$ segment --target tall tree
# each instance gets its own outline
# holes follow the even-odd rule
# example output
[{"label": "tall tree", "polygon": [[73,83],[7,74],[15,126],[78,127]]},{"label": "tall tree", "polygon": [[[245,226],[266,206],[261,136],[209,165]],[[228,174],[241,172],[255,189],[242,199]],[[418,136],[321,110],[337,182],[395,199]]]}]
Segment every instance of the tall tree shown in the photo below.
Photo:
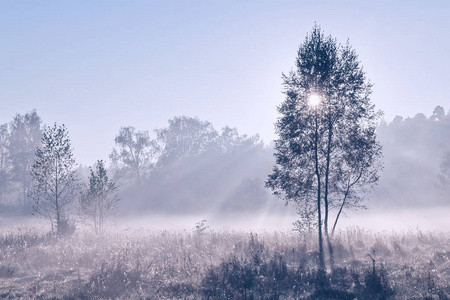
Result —
[{"label": "tall tree", "polygon": [[115,143],[118,149],[114,149],[110,155],[111,160],[117,165],[120,164],[121,169],[127,173],[129,170],[140,187],[142,179],[150,168],[151,162],[156,150],[156,146],[155,142],[151,140],[147,131],[136,131],[135,127],[128,126],[126,127],[122,127],[115,139]]},{"label": "tall tree", "polygon": [[52,127],[46,127],[43,134],[42,141],[42,147],[36,150],[36,156],[31,172],[34,183],[33,189],[31,195],[35,202],[34,209],[37,213],[49,219],[51,223],[53,232],[55,224],[57,234],[64,234],[70,218],[67,214],[67,208],[74,200],[78,193],[78,180],[75,167],[76,165],[67,129],[64,125],[59,126],[55,123]]},{"label": "tall tree", "polygon": [[22,208],[29,208],[32,204],[29,195],[32,180],[31,175],[31,166],[33,162],[36,148],[40,146],[42,135],[42,120],[35,110],[34,110],[23,115],[17,114],[10,123],[10,131],[8,147],[9,156],[11,163],[11,168],[10,172],[11,176],[11,180],[17,182],[20,187],[20,191],[19,203]]},{"label": "tall tree", "polygon": [[98,160],[95,166],[95,172],[91,167],[90,170],[89,183],[85,190],[81,192],[79,204],[81,213],[92,225],[96,233],[103,233],[106,220],[117,212],[117,204],[119,200],[117,190],[118,189],[116,183],[108,177],[106,169],[103,160]]},{"label": "tall tree", "polygon": [[318,231],[319,259],[320,269],[325,270],[323,239],[325,233],[332,259],[332,251],[329,230],[330,210],[337,209],[335,224],[344,208],[359,206],[364,194],[374,186],[378,180],[379,160],[382,148],[376,140],[375,130],[381,113],[376,111],[370,101],[371,85],[366,78],[356,54],[349,44],[342,45],[330,36],[326,37],[317,24],[300,46],[296,60],[296,70],[287,75],[283,75],[286,100],[277,108],[281,116],[277,121],[276,130],[278,137],[276,144],[276,164],[266,184],[270,188],[287,202],[291,202],[299,208],[300,217],[315,218]]}]

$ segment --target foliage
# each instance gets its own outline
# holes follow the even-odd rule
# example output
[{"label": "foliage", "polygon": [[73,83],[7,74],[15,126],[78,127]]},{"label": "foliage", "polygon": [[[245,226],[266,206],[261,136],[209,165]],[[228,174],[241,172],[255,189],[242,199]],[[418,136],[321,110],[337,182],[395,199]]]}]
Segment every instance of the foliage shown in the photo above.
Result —
[{"label": "foliage", "polygon": [[169,119],[169,126],[161,129],[156,129],[157,139],[161,149],[161,155],[158,163],[161,165],[170,165],[178,162],[184,159],[190,158],[194,158],[200,155],[208,155],[219,150],[217,142],[218,134],[210,122],[202,121],[197,118],[192,118],[184,116]]},{"label": "foliage", "polygon": [[9,133],[8,124],[2,124],[0,127],[0,202],[3,202],[5,195],[9,192],[10,188],[10,173],[11,165],[8,148],[9,142]]},{"label": "foliage", "polygon": [[32,167],[32,176],[34,184],[31,196],[35,200],[34,211],[51,221],[52,231],[54,231],[54,225],[56,225],[56,232],[61,235],[65,232],[71,232],[72,229],[65,231],[71,227],[69,217],[67,213],[68,206],[73,202],[77,195],[78,191],[78,180],[75,170],[75,162],[67,129],[64,125],[58,126],[55,122],[54,126],[45,128],[42,139],[42,148],[37,148],[35,161]]},{"label": "foliage", "polygon": [[[299,48],[296,63],[296,71],[283,76],[286,99],[277,109],[281,115],[276,124],[277,139],[275,147],[276,164],[266,184],[275,194],[299,208],[300,216],[317,219],[320,257],[323,261],[322,230],[323,226],[329,246],[329,213],[333,208],[338,211],[333,227],[333,233],[343,209],[360,207],[366,192],[372,190],[378,180],[378,172],[380,168],[378,161],[381,156],[381,147],[377,141],[375,131],[380,113],[375,111],[369,97],[371,93],[371,85],[366,78],[356,54],[348,43],[344,46],[340,45],[331,36],[327,37],[316,25]],[[313,99],[321,101],[316,103],[309,102]]]},{"label": "foliage", "polygon": [[80,212],[82,216],[92,223],[92,226],[97,234],[103,232],[105,224],[108,218],[115,215],[117,211],[117,203],[119,201],[116,182],[108,177],[104,162],[102,160],[98,160],[95,166],[95,171],[90,167],[89,184],[83,191],[82,189],[79,200]]},{"label": "foliage", "polygon": [[22,115],[17,113],[11,122],[0,125],[0,199],[3,203],[10,202],[20,206],[22,210],[28,211],[32,205],[29,193],[31,186],[31,168],[34,158],[34,152],[39,145],[42,134],[41,124],[42,122],[40,117],[35,110]]},{"label": "foliage", "polygon": [[[177,213],[182,212],[186,213],[210,210],[230,210],[241,207],[245,210],[251,210],[256,207],[264,207],[268,200],[262,181],[261,176],[269,171],[273,161],[271,149],[264,148],[258,136],[241,135],[235,128],[224,127],[221,131],[216,130],[211,123],[194,118],[182,116],[171,119],[167,127],[156,130],[158,146],[160,154],[153,170],[142,186],[142,192],[146,197],[145,202],[137,203],[140,209],[146,208],[153,210]],[[134,190],[130,188],[126,190],[122,189],[121,197],[135,203]],[[257,197],[250,197],[255,190]]]},{"label": "foliage", "polygon": [[441,194],[444,198],[445,197],[447,201],[450,190],[450,150],[443,155],[443,157],[440,166],[440,171],[438,175],[438,189]]},{"label": "foliage", "polygon": [[398,115],[390,122],[382,122],[377,130],[377,134],[383,147],[383,155],[385,166],[379,185],[374,194],[378,202],[392,206],[402,207],[412,207],[416,206],[427,207],[431,204],[440,205],[448,203],[448,199],[444,181],[445,175],[441,167],[450,148],[450,140],[445,138],[450,130],[450,113],[445,114],[443,108],[439,106],[427,117],[422,114],[404,118]]},{"label": "foliage", "polygon": [[155,142],[151,140],[147,131],[137,131],[133,126],[127,126],[120,129],[119,134],[115,137],[115,142],[117,149],[114,149],[110,155],[111,159],[123,173],[121,176],[125,176],[126,173],[131,173],[134,178],[136,183],[140,186],[142,180],[150,170],[151,165],[151,161],[157,150]]},{"label": "foliage", "polygon": [[12,180],[20,184],[20,191],[19,203],[22,208],[30,208],[32,205],[31,200],[29,197],[32,181],[31,172],[31,167],[34,161],[36,148],[41,145],[42,131],[42,120],[35,110],[34,110],[23,115],[17,114],[10,123],[10,130],[8,148],[9,157],[11,164],[11,180]]}]

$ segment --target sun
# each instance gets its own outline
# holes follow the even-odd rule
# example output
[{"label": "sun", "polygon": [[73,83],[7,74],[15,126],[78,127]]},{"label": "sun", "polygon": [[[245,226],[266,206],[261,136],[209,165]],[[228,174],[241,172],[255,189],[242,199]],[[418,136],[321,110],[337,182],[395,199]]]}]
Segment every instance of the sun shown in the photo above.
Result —
[{"label": "sun", "polygon": [[311,94],[308,99],[308,103],[311,107],[315,107],[319,105],[321,101],[321,97],[319,95],[315,94]]}]

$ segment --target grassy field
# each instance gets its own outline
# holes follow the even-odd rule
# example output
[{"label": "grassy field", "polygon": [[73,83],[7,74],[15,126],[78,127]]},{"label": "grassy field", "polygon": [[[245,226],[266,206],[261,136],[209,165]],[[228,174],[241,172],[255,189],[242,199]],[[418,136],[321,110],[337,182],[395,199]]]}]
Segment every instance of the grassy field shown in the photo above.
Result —
[{"label": "grassy field", "polygon": [[219,231],[201,228],[189,230],[155,231],[143,230],[118,230],[99,237],[87,231],[79,230],[72,236],[60,238],[38,233],[31,229],[26,230],[16,228],[3,231],[0,237],[0,297],[12,299],[20,298],[33,299],[209,299],[450,299],[450,234],[435,232],[422,232],[418,230],[376,233],[357,228],[341,231],[334,238],[336,265],[332,273],[329,269],[325,288],[319,291],[316,284],[317,266],[316,237],[288,231],[257,232],[223,230]]}]

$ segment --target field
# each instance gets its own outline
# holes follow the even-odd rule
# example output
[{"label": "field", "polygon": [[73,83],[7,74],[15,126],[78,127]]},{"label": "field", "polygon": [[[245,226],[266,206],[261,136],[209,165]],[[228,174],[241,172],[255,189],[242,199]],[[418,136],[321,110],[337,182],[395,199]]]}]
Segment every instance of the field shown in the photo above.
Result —
[{"label": "field", "polygon": [[213,230],[200,225],[189,230],[116,230],[99,237],[86,230],[78,230],[74,235],[60,238],[45,234],[36,229],[22,229],[15,227],[3,230],[0,239],[0,297],[8,299],[24,298],[29,299],[254,299],[450,299],[450,234],[437,232],[423,232],[418,229],[400,232],[383,232],[377,233],[358,228],[347,229],[338,233],[333,240],[336,264],[333,272],[328,272],[325,290],[319,292],[316,285],[317,266],[316,237],[289,231],[267,231],[255,232],[231,230]]}]

